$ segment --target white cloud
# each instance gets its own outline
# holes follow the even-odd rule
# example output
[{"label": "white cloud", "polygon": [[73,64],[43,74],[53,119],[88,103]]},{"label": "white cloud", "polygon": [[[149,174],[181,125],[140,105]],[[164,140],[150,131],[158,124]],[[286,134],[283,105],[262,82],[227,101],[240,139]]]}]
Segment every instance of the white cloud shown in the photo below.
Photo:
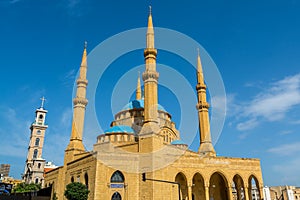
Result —
[{"label": "white cloud", "polygon": [[249,130],[254,128],[258,126],[260,122],[264,120],[272,122],[274,121],[278,121],[284,118],[288,112],[296,106],[300,106],[300,74],[295,74],[297,75],[285,77],[284,79],[271,83],[267,88],[260,92],[249,102],[245,102],[240,104],[240,106],[236,106],[240,113],[239,120],[243,120],[242,122],[238,123],[236,128],[241,131]]},{"label": "white cloud", "polygon": [[236,128],[238,129],[236,130],[242,131],[249,130],[254,128],[258,126],[259,122],[254,118],[251,119],[244,122],[238,123]]},{"label": "white cloud", "polygon": [[292,143],[286,144],[276,147],[271,148],[267,150],[268,152],[273,153],[280,156],[286,156],[293,155],[297,153],[300,153],[300,142],[294,142],[296,143]]}]

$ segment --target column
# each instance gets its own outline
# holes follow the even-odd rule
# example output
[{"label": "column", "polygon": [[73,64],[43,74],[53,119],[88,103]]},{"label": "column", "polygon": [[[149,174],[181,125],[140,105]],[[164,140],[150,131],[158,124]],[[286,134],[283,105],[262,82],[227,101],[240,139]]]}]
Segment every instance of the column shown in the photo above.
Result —
[{"label": "column", "polygon": [[189,185],[188,186],[188,199],[191,200],[192,200],[192,189],[193,185],[191,184]]}]

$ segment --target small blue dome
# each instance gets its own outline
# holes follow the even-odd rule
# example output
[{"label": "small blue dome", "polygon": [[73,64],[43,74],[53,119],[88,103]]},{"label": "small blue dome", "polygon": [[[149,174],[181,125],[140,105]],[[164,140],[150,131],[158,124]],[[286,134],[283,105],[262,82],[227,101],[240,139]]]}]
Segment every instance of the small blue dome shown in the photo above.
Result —
[{"label": "small blue dome", "polygon": [[[144,99],[140,99],[142,100],[134,100],[130,102],[126,105],[124,106],[122,110],[128,110],[136,108],[144,108]],[[165,112],[167,111],[163,108],[164,107],[158,104],[158,110],[160,110]]]},{"label": "small blue dome", "polygon": [[170,143],[173,145],[187,145],[181,140],[175,140]]},{"label": "small blue dome", "polygon": [[117,125],[119,126],[114,126],[103,132],[106,134],[107,133],[130,133],[134,134],[134,130],[129,126],[123,125]]}]

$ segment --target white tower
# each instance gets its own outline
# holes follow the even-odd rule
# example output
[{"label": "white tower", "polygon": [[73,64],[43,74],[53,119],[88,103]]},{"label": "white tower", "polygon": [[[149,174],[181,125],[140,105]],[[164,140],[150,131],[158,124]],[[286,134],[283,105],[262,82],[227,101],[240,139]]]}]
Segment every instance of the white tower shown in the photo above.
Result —
[{"label": "white tower", "polygon": [[45,99],[43,96],[41,99],[42,100],[41,107],[36,110],[36,112],[35,121],[31,124],[30,129],[31,130],[29,146],[28,147],[28,151],[24,173],[22,177],[25,182],[28,183],[34,183],[41,184],[43,187],[44,173],[44,169],[45,161],[42,157],[42,152],[45,134],[45,132],[48,127],[45,123],[46,115],[48,111],[44,109],[44,105]]}]

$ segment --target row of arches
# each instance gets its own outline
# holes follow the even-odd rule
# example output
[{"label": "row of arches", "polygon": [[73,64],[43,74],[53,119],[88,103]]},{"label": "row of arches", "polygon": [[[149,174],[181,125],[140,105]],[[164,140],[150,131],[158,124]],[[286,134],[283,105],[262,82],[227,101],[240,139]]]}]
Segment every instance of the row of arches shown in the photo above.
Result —
[{"label": "row of arches", "polygon": [[[197,173],[193,176],[192,185],[189,187],[187,183],[187,179],[185,175],[181,172],[175,176],[175,182],[179,183],[180,187],[181,200],[191,199],[194,200],[206,199],[213,200],[232,200],[230,199],[239,200],[254,200],[261,199],[259,187],[260,189],[259,183],[256,177],[252,174],[248,179],[248,184],[243,183],[245,182],[240,175],[236,174],[231,181],[228,181],[224,175],[220,172],[216,172],[212,174],[210,178],[209,185],[205,185],[204,180],[200,173]],[[253,197],[254,192],[256,197],[254,199]],[[248,185],[248,189],[246,186]]]}]

